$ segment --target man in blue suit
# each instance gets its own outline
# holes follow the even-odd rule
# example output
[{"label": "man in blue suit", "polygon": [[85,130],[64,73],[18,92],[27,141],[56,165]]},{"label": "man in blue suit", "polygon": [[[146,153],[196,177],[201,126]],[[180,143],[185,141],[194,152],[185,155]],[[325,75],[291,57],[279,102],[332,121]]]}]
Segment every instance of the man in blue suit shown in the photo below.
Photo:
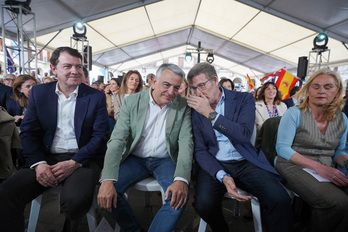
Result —
[{"label": "man in blue suit", "polygon": [[237,186],[257,197],[263,209],[263,213],[268,231],[292,231],[292,216],[291,201],[287,193],[278,181],[281,177],[269,163],[263,153],[257,151],[250,141],[255,121],[255,103],[252,95],[248,93],[229,91],[219,86],[217,74],[213,66],[208,63],[198,63],[190,70],[187,77],[194,94],[188,98],[188,105],[193,108],[192,121],[195,146],[195,158],[200,167],[197,177],[195,200],[193,204],[198,214],[209,224],[213,231],[225,232],[229,229],[222,212],[221,205],[223,197],[226,192],[239,201],[249,201],[251,197],[238,194]]},{"label": "man in blue suit", "polygon": [[49,188],[62,184],[62,191],[60,197],[61,209],[66,217],[64,231],[76,231],[79,219],[86,214],[92,203],[95,187],[98,180],[106,149],[106,144],[108,137],[108,119],[105,94],[81,83],[84,77],[81,64],[82,56],[77,50],[69,47],[60,47],[53,52],[50,60],[52,72],[57,76],[58,81],[32,87],[26,116],[22,122],[20,138],[23,148],[23,153],[26,160],[26,166],[0,185],[0,219],[1,231],[24,232],[24,220],[23,213],[25,205]]}]

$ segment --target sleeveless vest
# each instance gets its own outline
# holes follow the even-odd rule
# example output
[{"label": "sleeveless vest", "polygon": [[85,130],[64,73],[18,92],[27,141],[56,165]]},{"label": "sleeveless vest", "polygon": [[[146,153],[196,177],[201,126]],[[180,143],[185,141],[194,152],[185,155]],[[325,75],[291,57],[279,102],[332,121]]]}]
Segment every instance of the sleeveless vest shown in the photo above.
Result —
[{"label": "sleeveless vest", "polygon": [[327,128],[325,134],[321,133],[316,124],[310,109],[305,112],[301,111],[301,121],[296,133],[293,143],[292,147],[295,151],[304,156],[315,161],[328,166],[334,166],[333,157],[335,153],[335,150],[339,144],[340,139],[343,134],[345,130],[345,124],[342,112],[338,112],[334,120],[328,123]]}]

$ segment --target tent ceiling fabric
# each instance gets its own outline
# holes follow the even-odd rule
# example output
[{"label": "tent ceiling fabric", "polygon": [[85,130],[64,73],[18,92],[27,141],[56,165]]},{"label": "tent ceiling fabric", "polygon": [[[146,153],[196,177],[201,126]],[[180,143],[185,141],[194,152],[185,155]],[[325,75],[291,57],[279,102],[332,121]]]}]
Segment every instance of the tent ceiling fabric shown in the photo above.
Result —
[{"label": "tent ceiling fabric", "polygon": [[[70,46],[70,38],[73,34],[72,27],[77,20],[83,20],[87,28],[87,37],[93,52],[93,63],[120,72],[137,67],[172,57],[184,55],[187,49],[197,48],[199,40],[205,49],[213,49],[215,58],[214,65],[238,74],[260,77],[264,74],[273,72],[284,66],[295,75],[299,56],[307,56],[313,45],[313,39],[320,31],[329,34],[330,64],[348,64],[348,50],[343,46],[342,42],[348,43],[348,1],[344,0],[306,0],[240,0],[236,1],[228,0],[166,0],[162,1],[150,0],[98,0],[32,0],[30,7],[36,16],[37,43],[44,46],[56,35],[52,42],[48,43],[48,48],[53,49],[60,46]],[[206,55],[201,55],[201,60],[205,59]]]}]

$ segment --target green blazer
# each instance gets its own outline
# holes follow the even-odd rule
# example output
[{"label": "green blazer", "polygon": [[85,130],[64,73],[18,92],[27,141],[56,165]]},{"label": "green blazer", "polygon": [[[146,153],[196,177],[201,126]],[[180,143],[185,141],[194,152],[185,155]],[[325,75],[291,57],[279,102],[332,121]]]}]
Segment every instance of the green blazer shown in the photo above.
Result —
[{"label": "green blazer", "polygon": [[[118,180],[120,162],[121,164],[135,148],[139,141],[142,135],[150,99],[149,93],[150,89],[149,90],[128,96],[124,101],[117,122],[107,146],[107,150],[104,162],[104,167],[102,171],[101,180],[110,179]],[[166,125],[165,129],[167,150],[170,156],[176,164],[176,168],[174,177],[182,177],[189,181],[190,180],[191,172],[193,149],[193,141],[191,121],[191,109],[187,106],[186,99],[178,95],[176,99],[171,102],[167,114]]]}]

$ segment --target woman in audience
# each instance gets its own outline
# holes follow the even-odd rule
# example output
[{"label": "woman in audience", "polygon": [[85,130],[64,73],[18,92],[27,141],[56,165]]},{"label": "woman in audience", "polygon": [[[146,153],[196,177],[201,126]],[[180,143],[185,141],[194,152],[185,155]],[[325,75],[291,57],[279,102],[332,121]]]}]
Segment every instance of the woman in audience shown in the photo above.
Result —
[{"label": "woman in audience", "polygon": [[267,82],[262,86],[257,98],[255,115],[255,122],[257,130],[257,132],[259,132],[263,123],[269,118],[275,117],[278,116],[282,116],[287,109],[286,105],[282,102],[279,94],[278,89],[274,82]]},{"label": "woman in audience", "polygon": [[52,77],[45,77],[42,82],[43,84],[46,83],[52,82],[56,80]]},{"label": "woman in audience", "polygon": [[220,85],[221,86],[229,90],[233,91],[234,89],[234,84],[231,80],[226,78],[222,78],[219,83]]},{"label": "woman in audience", "polygon": [[185,77],[183,82],[182,82],[178,91],[178,95],[179,94],[183,97],[188,98],[189,94],[189,84],[186,78]]},{"label": "woman in audience", "polygon": [[36,78],[29,75],[19,75],[15,80],[13,84],[13,94],[9,100],[7,102],[7,109],[8,113],[14,117],[17,126],[20,126],[21,121],[24,117],[25,113],[27,107],[32,86],[39,84],[38,80]]},{"label": "woman in audience", "polygon": [[[283,116],[279,125],[276,148],[278,156],[276,162],[276,169],[283,176],[285,185],[288,189],[292,190],[311,206],[311,211],[310,228],[303,231],[325,231],[336,232],[348,231],[348,179],[342,172],[335,168],[336,163],[347,170],[348,160],[348,156],[345,150],[348,126],[348,121],[346,116],[342,112],[344,101],[342,97],[343,89],[342,82],[338,74],[328,69],[321,69],[311,75],[302,89],[295,95],[302,101],[298,106],[290,108]],[[304,168],[312,170],[331,182],[321,182],[305,171]]]},{"label": "woman in audience", "polygon": [[110,136],[114,128],[116,122],[114,118],[114,108],[113,99],[117,93],[119,86],[117,81],[116,78],[111,78],[110,82],[109,83],[105,85],[104,91],[106,95],[106,101],[108,114],[109,118],[110,134]]},{"label": "woman in audience", "polygon": [[143,81],[140,73],[136,70],[132,70],[128,72],[127,72],[125,76],[123,78],[121,85],[117,94],[114,98],[113,102],[114,104],[114,117],[117,122],[117,120],[120,111],[120,109],[124,101],[124,98],[128,96],[142,91],[143,85]]}]

